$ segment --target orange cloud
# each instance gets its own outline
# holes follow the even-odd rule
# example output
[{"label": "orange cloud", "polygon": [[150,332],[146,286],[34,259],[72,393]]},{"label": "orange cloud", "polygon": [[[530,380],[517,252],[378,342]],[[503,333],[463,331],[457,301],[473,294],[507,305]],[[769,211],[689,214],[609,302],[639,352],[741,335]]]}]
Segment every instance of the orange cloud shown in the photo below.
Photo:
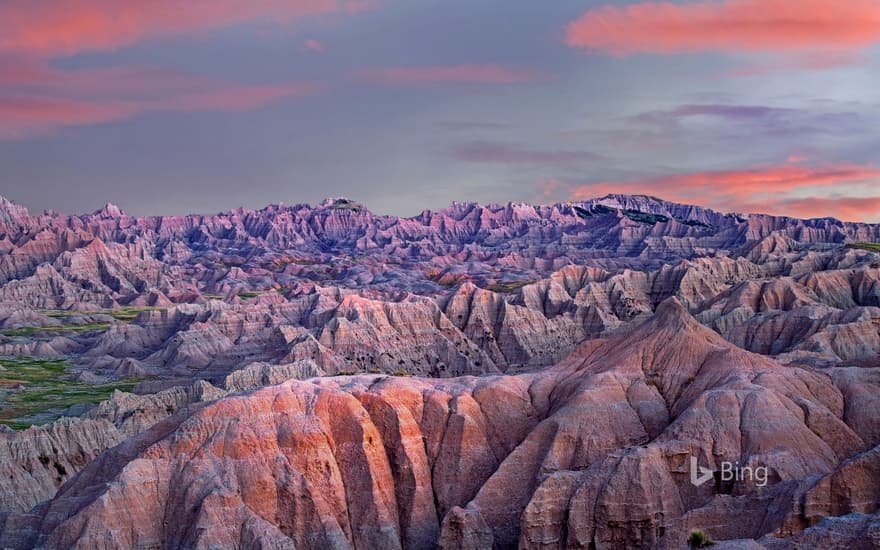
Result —
[{"label": "orange cloud", "polygon": [[500,84],[524,82],[539,79],[540,75],[535,71],[508,67],[500,65],[467,65],[408,67],[396,67],[369,69],[360,71],[359,76],[366,81],[383,84],[406,85],[421,85],[442,82],[485,83],[496,83]]},{"label": "orange cloud", "polygon": [[0,52],[33,53],[50,56],[69,55],[92,50],[111,50],[149,39],[202,32],[241,23],[269,21],[275,23],[287,23],[303,17],[336,14],[352,14],[371,7],[371,3],[359,0],[192,0],[185,2],[173,0],[6,0],[0,4]]},{"label": "orange cloud", "polygon": [[712,171],[682,174],[622,182],[603,182],[582,186],[575,191],[576,195],[587,193],[594,193],[596,189],[603,189],[602,193],[619,193],[642,192],[646,189],[659,189],[677,196],[687,196],[691,194],[704,194],[708,192],[725,195],[734,195],[746,193],[776,193],[793,191],[804,187],[825,186],[865,181],[880,177],[880,170],[872,167],[856,165],[841,165],[818,168],[785,165],[776,167],[746,170]]},{"label": "orange cloud", "polygon": [[624,7],[602,6],[590,10],[567,26],[566,41],[570,46],[624,55],[639,53],[668,53],[710,51],[736,52],[751,51],[816,51],[861,49],[880,41],[880,3],[876,0],[727,0],[715,2],[708,1],[680,4],[665,2],[645,2]]},{"label": "orange cloud", "polygon": [[761,212],[781,214],[842,217],[849,219],[870,219],[875,212],[868,208],[860,213],[854,208],[860,200],[875,200],[849,197],[802,197],[804,192],[840,193],[841,187],[880,179],[880,169],[871,166],[841,164],[822,167],[814,167],[786,165],[759,169],[698,172],[625,181],[592,183],[573,187],[572,198],[580,200],[602,196],[611,193],[644,194],[660,196],[668,200],[705,205],[724,211]]},{"label": "orange cloud", "polygon": [[773,206],[801,218],[825,217],[830,216],[845,220],[880,220],[880,197],[842,197],[832,198],[812,197],[801,199],[789,200]]}]

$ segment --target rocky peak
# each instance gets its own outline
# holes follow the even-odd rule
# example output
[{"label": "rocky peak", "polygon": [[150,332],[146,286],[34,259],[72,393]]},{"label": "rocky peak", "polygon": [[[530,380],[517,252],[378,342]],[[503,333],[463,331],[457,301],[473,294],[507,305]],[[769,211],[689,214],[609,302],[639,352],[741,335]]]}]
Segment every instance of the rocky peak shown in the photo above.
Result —
[{"label": "rocky peak", "polygon": [[120,217],[125,215],[125,213],[121,208],[116,205],[112,203],[108,202],[101,209],[94,212],[93,215],[101,218],[102,219],[111,219]]},{"label": "rocky peak", "polygon": [[0,195],[0,223],[5,224],[15,223],[20,224],[30,217],[27,208],[11,201]]},{"label": "rocky peak", "polygon": [[734,345],[727,342],[715,332],[703,325],[691,315],[684,304],[676,297],[670,297],[659,304],[651,318],[635,330],[640,336],[636,338],[646,342],[651,341],[661,347],[671,344],[680,347],[692,346],[694,341],[723,348],[736,349]]},{"label": "rocky peak", "polygon": [[655,322],[668,326],[683,327],[692,324],[696,327],[698,324],[694,318],[689,314],[686,308],[677,297],[670,297],[659,304],[655,311]]}]

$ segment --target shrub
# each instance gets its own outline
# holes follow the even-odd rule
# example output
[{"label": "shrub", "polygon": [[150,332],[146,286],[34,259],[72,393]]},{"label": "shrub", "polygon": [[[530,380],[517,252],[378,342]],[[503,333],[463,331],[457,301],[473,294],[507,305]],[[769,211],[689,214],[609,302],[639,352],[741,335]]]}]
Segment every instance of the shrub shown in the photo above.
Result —
[{"label": "shrub", "polygon": [[716,545],[714,541],[700,530],[694,530],[690,535],[687,541],[690,548],[694,549],[712,547],[710,546]]}]

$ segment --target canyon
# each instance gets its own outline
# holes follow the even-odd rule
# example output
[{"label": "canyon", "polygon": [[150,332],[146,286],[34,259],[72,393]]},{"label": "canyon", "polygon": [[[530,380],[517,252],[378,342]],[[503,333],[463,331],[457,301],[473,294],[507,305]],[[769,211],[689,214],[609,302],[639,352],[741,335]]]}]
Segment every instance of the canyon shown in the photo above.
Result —
[{"label": "canyon", "polygon": [[[409,218],[378,215],[351,199],[204,215],[135,217],[110,204],[88,215],[32,214],[20,205],[0,200],[0,547],[21,548],[683,548],[696,530],[716,540],[718,548],[877,547],[880,541],[880,225],[742,213],[728,214],[645,196],[610,195],[596,199],[551,205],[458,203]],[[717,475],[722,463],[767,467],[769,483],[726,482]],[[717,474],[698,486],[689,477],[690,458]]]}]

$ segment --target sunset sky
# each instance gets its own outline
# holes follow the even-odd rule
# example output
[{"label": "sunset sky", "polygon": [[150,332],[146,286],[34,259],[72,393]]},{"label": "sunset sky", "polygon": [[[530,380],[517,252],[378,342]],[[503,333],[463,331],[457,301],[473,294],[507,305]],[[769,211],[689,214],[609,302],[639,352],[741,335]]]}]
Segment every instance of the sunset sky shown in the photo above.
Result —
[{"label": "sunset sky", "polygon": [[715,0],[678,2],[461,0],[1,0],[0,9],[0,194],[34,209],[89,212],[110,201],[135,214],[214,212],[240,206],[309,202],[342,195],[364,202],[373,212],[407,215],[447,206],[452,200],[553,202],[594,197],[613,192],[642,193],[721,209],[880,222],[880,0]]}]

